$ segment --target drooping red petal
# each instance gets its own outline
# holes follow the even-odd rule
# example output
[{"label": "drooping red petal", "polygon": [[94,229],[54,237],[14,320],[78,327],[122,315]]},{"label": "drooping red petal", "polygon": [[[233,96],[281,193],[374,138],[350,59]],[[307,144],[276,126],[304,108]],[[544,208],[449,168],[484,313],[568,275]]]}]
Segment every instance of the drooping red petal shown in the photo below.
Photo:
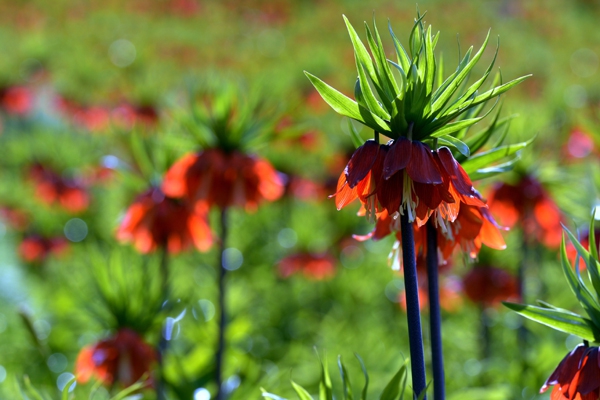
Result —
[{"label": "drooping red petal", "polygon": [[354,188],[361,180],[363,180],[370,171],[377,157],[379,151],[380,145],[373,140],[369,140],[354,152],[344,171],[350,188]]},{"label": "drooping red petal", "polygon": [[346,176],[343,171],[338,180],[337,188],[337,192],[331,196],[335,196],[335,201],[337,209],[340,210],[358,197],[357,192],[357,188],[352,188],[348,185],[346,180]]},{"label": "drooping red petal", "polygon": [[413,186],[415,193],[421,202],[423,202],[430,209],[434,210],[439,206],[442,201],[441,191],[444,191],[443,185],[436,185],[426,184],[415,182]]},{"label": "drooping red petal", "polygon": [[402,200],[403,187],[404,171],[400,171],[395,174],[388,180],[381,180],[381,181],[377,189],[377,197],[382,206],[386,209],[390,215],[399,210]]},{"label": "drooping red petal", "polygon": [[473,186],[469,176],[455,159],[450,150],[446,147],[440,147],[438,151],[439,158],[445,170],[449,175],[456,190],[460,193],[467,196],[473,194]]},{"label": "drooping red petal", "polygon": [[406,167],[406,171],[409,177],[415,182],[430,184],[442,184],[443,182],[440,172],[436,164],[432,154],[428,146],[418,141],[412,141],[412,151],[410,161]]},{"label": "drooping red petal", "polygon": [[162,185],[163,192],[168,196],[176,198],[181,197],[187,194],[187,187],[186,176],[190,167],[196,163],[200,155],[193,153],[191,153],[184,156],[174,163],[165,175]]},{"label": "drooping red petal", "polygon": [[396,139],[386,157],[383,169],[383,173],[384,179],[388,179],[398,171],[406,168],[411,158],[412,148],[411,141],[402,137],[397,139]]},{"label": "drooping red petal", "polygon": [[598,364],[598,347],[590,347],[587,352],[584,359],[579,378],[578,388],[578,392],[583,395],[587,394],[599,388],[600,386],[600,368]]},{"label": "drooping red petal", "polygon": [[549,386],[560,384],[570,383],[573,379],[578,370],[582,357],[588,348],[584,345],[580,345],[566,355],[554,371],[546,381],[540,391],[542,393],[546,391]]}]

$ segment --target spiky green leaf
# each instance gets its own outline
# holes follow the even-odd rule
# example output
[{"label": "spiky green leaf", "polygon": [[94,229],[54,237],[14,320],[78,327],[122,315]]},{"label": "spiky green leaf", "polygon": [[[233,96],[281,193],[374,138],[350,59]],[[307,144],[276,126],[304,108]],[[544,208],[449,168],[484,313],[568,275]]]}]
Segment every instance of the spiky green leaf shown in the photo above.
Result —
[{"label": "spiky green leaf", "polygon": [[600,337],[598,334],[598,328],[596,328],[591,320],[580,316],[574,313],[567,312],[534,306],[507,302],[502,303],[510,309],[525,317],[560,331],[578,336],[585,340],[592,341],[597,341]]},{"label": "spiky green leaf", "polygon": [[353,100],[344,95],[315,76],[305,71],[305,74],[322,97],[337,113],[354,119],[380,132],[390,132],[389,128],[386,122],[365,108],[360,106]]}]

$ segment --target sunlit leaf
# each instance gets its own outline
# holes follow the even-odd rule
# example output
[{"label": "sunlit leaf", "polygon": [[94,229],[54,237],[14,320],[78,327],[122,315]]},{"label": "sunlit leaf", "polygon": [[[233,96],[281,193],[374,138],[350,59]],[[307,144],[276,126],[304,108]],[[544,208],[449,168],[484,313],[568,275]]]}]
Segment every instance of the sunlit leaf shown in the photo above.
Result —
[{"label": "sunlit leaf", "polygon": [[543,324],[560,331],[578,336],[585,340],[592,341],[598,341],[599,337],[597,331],[592,321],[577,314],[529,305],[525,305],[507,302],[503,302],[504,305],[519,314],[530,319]]}]

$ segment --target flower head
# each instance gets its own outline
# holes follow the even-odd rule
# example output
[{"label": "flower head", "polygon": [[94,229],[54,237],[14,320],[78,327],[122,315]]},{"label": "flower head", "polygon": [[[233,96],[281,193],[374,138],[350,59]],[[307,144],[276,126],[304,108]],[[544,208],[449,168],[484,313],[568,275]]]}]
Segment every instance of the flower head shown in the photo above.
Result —
[{"label": "flower head", "polygon": [[475,267],[468,272],[463,278],[463,284],[464,292],[469,299],[474,302],[486,306],[498,306],[502,301],[518,299],[518,287],[516,278],[506,271],[495,267],[484,266],[482,267]]},{"label": "flower head", "polygon": [[[153,365],[157,359],[156,351],[135,332],[127,328],[122,328],[115,335],[83,348],[78,355],[75,365],[75,374],[79,382],[84,383],[94,378],[106,385],[112,385],[118,382],[125,387],[130,386],[139,380],[143,375],[151,372]],[[152,378],[148,378],[148,387],[153,385]]]},{"label": "flower head", "polygon": [[90,195],[84,186],[77,180],[63,177],[47,167],[40,164],[36,164],[29,170],[29,175],[35,187],[36,197],[42,202],[48,205],[58,204],[66,210],[73,213],[77,213],[85,211],[88,207],[90,202]]},{"label": "flower head", "polygon": [[496,185],[491,194],[489,200],[490,208],[502,225],[512,227],[518,222],[522,225],[525,235],[533,237],[548,247],[557,248],[561,241],[561,225],[562,217],[558,207],[543,187],[540,182],[530,176],[524,176],[515,184],[503,183]]},{"label": "flower head", "polygon": [[550,398],[552,400],[597,400],[600,396],[600,360],[598,347],[589,347],[586,345],[579,345],[568,354],[564,358],[546,381],[540,390],[540,393],[544,393],[550,386],[554,386]]},{"label": "flower head", "polygon": [[201,251],[206,251],[212,245],[213,239],[207,221],[208,208],[198,205],[194,207],[184,201],[166,196],[159,188],[153,188],[139,196],[127,211],[116,234],[118,240],[133,243],[137,250],[143,253],[148,253],[159,248],[164,248],[171,253],[178,253],[192,246]]},{"label": "flower head", "polygon": [[48,257],[51,255],[60,255],[65,252],[68,246],[68,242],[62,237],[54,237],[50,238],[34,234],[25,236],[19,245],[18,251],[22,259],[31,263],[41,263]]},{"label": "flower head", "polygon": [[284,192],[284,184],[282,178],[269,162],[263,159],[238,152],[227,153],[219,149],[208,149],[199,153],[189,154],[183,157],[173,165],[167,173],[162,186],[166,195],[176,198],[184,197],[190,201],[225,208],[233,206],[243,207],[249,210],[255,210],[262,200],[271,201],[278,199]]},{"label": "flower head", "polygon": [[7,113],[20,116],[24,116],[30,113],[33,107],[34,96],[30,88],[19,86],[13,86],[0,92],[0,103]]}]

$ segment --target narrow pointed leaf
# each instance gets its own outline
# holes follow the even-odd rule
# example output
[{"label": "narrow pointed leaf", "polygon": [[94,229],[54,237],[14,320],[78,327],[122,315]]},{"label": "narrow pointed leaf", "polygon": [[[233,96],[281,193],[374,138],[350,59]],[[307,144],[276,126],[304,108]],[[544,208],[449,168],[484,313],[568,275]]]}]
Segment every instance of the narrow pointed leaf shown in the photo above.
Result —
[{"label": "narrow pointed leaf", "polygon": [[293,388],[297,394],[300,400],[313,400],[313,399],[309,393],[301,386],[297,384],[292,380],[291,383]]},{"label": "narrow pointed leaf", "polygon": [[410,58],[408,54],[396,36],[392,29],[392,28],[390,23],[388,19],[388,29],[391,36],[393,40],[397,55],[398,59],[398,63],[404,71],[405,73],[409,70],[411,62]]},{"label": "narrow pointed leaf", "polygon": [[430,136],[433,137],[437,137],[437,138],[452,134],[461,130],[472,126],[482,120],[485,116],[479,117],[470,119],[462,120],[448,124],[432,133]]},{"label": "narrow pointed leaf", "polygon": [[356,63],[359,74],[359,78],[357,82],[359,86],[363,96],[365,102],[368,109],[376,115],[386,120],[390,120],[390,115],[381,105],[378,101],[373,93],[369,84],[365,73],[363,69],[359,64],[359,60],[356,58]]},{"label": "narrow pointed leaf", "polygon": [[355,51],[355,55],[359,61],[359,64],[363,65],[367,71],[370,77],[375,83],[377,85],[382,85],[380,83],[371,58],[366,48],[359,37],[357,33],[345,15],[343,17],[345,23]]},{"label": "narrow pointed leaf", "polygon": [[469,171],[465,170],[468,174],[472,181],[483,180],[481,179],[489,178],[502,173],[506,172],[511,171],[516,163],[520,159],[519,152],[512,159],[504,163],[496,165],[492,167],[478,169],[473,171],[469,170]]},{"label": "narrow pointed leaf", "polygon": [[274,400],[288,400],[284,398],[271,393],[266,392],[264,388],[260,388],[262,393],[261,393],[263,397],[268,398]]},{"label": "narrow pointed leaf", "polygon": [[516,153],[531,143],[531,141],[503,146],[499,148],[490,150],[486,152],[480,153],[470,158],[462,164],[463,168],[469,173],[482,168],[490,166],[490,165]]},{"label": "narrow pointed leaf", "polygon": [[315,76],[305,71],[305,75],[306,75],[325,101],[339,114],[352,118],[380,132],[390,132],[386,122],[363,107],[359,106],[355,101],[349,98],[327,84]]},{"label": "narrow pointed leaf", "polygon": [[374,35],[372,35],[367,25],[367,35],[370,45],[372,41],[376,49],[374,53],[376,62],[383,85],[387,88],[386,92],[388,92],[390,101],[396,97],[399,93],[399,88],[393,76],[387,60],[384,48],[376,23],[375,18],[373,18],[373,29]]},{"label": "narrow pointed leaf", "polygon": [[365,383],[363,387],[363,389],[361,393],[361,400],[367,400],[367,394],[369,383],[369,377],[367,371],[367,370],[361,357],[356,353],[355,352],[355,356],[359,362],[361,366],[362,371],[365,378]]},{"label": "narrow pointed leaf", "polygon": [[469,147],[465,143],[458,139],[452,136],[448,135],[440,138],[438,140],[439,143],[445,145],[453,147],[457,149],[463,156],[468,157],[470,156],[470,151]]},{"label": "narrow pointed leaf", "polygon": [[388,383],[384,389],[380,397],[380,400],[397,400],[399,396],[400,392],[400,385],[406,373],[406,363],[403,363],[397,372]]},{"label": "narrow pointed leaf", "polygon": [[599,260],[598,249],[596,244],[595,231],[595,222],[596,208],[594,208],[594,209],[590,223],[588,236],[588,240],[590,249],[590,253],[595,260]]},{"label": "narrow pointed leaf", "polygon": [[342,380],[343,392],[344,400],[353,400],[353,396],[351,384],[349,376],[347,370],[342,361],[341,356],[338,356],[338,365],[340,373]]},{"label": "narrow pointed leaf", "polygon": [[490,64],[482,77],[473,84],[449,107],[444,111],[444,115],[452,111],[452,110],[460,108],[473,94],[477,92],[489,76],[496,61],[499,49],[499,40],[498,42],[494,56]]},{"label": "narrow pointed leaf", "polygon": [[526,79],[532,76],[531,74],[515,79],[495,88],[491,89],[484,93],[475,97],[471,105],[472,106],[478,105],[482,102],[486,101],[495,96],[498,96],[505,92],[509,90]]},{"label": "narrow pointed leaf", "polygon": [[[596,293],[600,293],[600,278],[598,261],[594,258],[592,254],[585,249],[569,229],[564,228],[564,229],[575,248],[579,257],[583,258],[587,268],[591,281]],[[591,243],[595,243],[590,240],[590,247],[592,247]]]},{"label": "narrow pointed leaf", "polygon": [[565,238],[563,237],[561,245],[561,266],[573,293],[574,293],[580,303],[590,318],[593,322],[595,326],[600,327],[600,306],[597,301],[592,295],[582,281],[579,275],[579,271],[577,271],[577,276],[573,270],[567,256],[566,249]]},{"label": "narrow pointed leaf", "polygon": [[503,302],[505,306],[525,317],[560,331],[578,336],[585,340],[592,341],[599,341],[597,330],[592,321],[573,313],[567,313],[557,310],[513,303]]},{"label": "narrow pointed leaf", "polygon": [[490,34],[489,30],[488,33],[480,49],[473,57],[465,67],[456,76],[452,82],[439,96],[433,103],[431,112],[433,113],[437,111],[442,109],[450,99],[454,93],[458,88],[481,57],[486,47],[489,40]]},{"label": "narrow pointed leaf", "polygon": [[361,137],[359,133],[354,126],[350,119],[347,120],[350,134],[352,141],[355,147],[357,148],[361,146],[365,143],[364,139]]},{"label": "narrow pointed leaf", "polygon": [[64,400],[68,400],[69,396],[69,391],[72,385],[76,380],[76,377],[73,377],[67,382],[62,391],[61,399]]}]

